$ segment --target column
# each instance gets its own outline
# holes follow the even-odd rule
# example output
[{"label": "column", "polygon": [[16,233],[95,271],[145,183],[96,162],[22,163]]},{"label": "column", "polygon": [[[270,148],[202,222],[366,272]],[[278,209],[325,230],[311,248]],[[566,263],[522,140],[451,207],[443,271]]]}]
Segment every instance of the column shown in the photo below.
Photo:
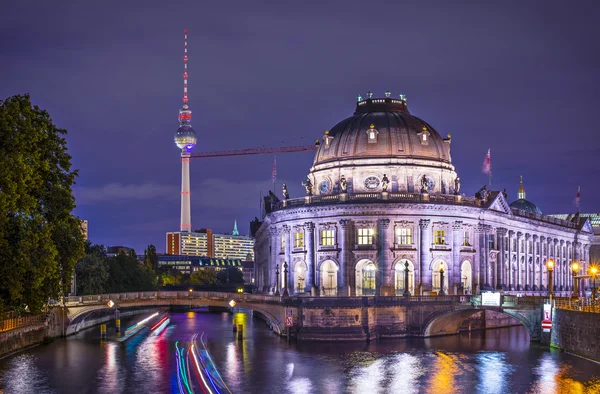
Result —
[{"label": "column", "polygon": [[[507,290],[514,290],[514,286],[513,269],[512,262],[513,252],[515,252],[513,245],[513,242],[515,234],[514,230],[508,230],[508,261],[506,265],[506,269],[507,281],[506,279]],[[515,246],[519,246],[516,244],[515,242]]]},{"label": "column", "polygon": [[556,271],[559,260],[560,253],[559,246],[559,240],[555,238],[553,241],[554,254],[554,258],[555,264],[553,274],[553,288],[552,290],[558,289],[556,276],[557,272]]},{"label": "column", "polygon": [[[535,246],[531,242],[531,234],[527,233],[525,235],[525,242],[524,246],[525,250],[524,263],[524,278],[523,289],[526,291],[530,291],[532,287],[532,277],[531,279],[529,260],[533,260],[532,255],[534,251]],[[531,245],[531,250],[529,249]]]},{"label": "column", "polygon": [[[430,219],[419,219],[420,239],[420,246],[419,244],[420,251],[419,274],[419,283],[414,285],[418,287],[418,295],[422,295],[424,290],[429,290],[432,282],[432,274],[428,267],[430,259],[431,237],[431,232],[429,227],[430,223]],[[415,274],[415,280],[416,278],[416,272]]]},{"label": "column", "polygon": [[[581,242],[576,241],[574,242],[573,251],[573,258],[575,263],[576,261],[579,265],[579,271],[576,275],[581,275],[583,272],[583,268],[581,262],[581,253],[580,255]],[[577,295],[581,294],[582,288],[581,280],[579,280],[578,287],[579,294]],[[578,279],[573,279],[576,280]]]},{"label": "column", "polygon": [[293,294],[295,287],[293,283],[293,275],[292,258],[291,260],[292,252],[291,229],[289,225],[284,225],[282,229],[284,237],[285,245],[285,263],[286,261],[288,266],[288,270],[287,283],[288,291]]},{"label": "column", "polygon": [[496,235],[497,233],[497,240],[499,251],[497,258],[496,269],[496,290],[502,290],[504,284],[504,279],[503,275],[505,262],[506,241],[505,236],[508,230],[504,228],[497,228]]},{"label": "column", "polygon": [[279,261],[279,257],[278,259],[280,243],[279,230],[274,226],[270,227],[271,243],[271,259],[269,267],[269,285],[273,293],[277,287],[276,270],[276,266]]},{"label": "column", "polygon": [[475,256],[477,257],[474,263],[474,267],[476,264],[479,268],[479,275],[478,282],[477,293],[473,290],[474,285],[472,285],[473,294],[480,294],[482,289],[489,289],[488,274],[488,260],[487,258],[489,254],[487,242],[486,227],[484,224],[478,224],[475,230],[476,237],[477,241],[477,251]]},{"label": "column", "polygon": [[348,239],[348,229],[351,223],[350,219],[343,219],[339,221],[340,228],[339,243],[341,251],[340,254],[340,269],[341,273],[338,288],[341,289],[337,294],[349,296],[352,294],[350,290],[350,285],[352,282],[350,278],[350,273],[355,271],[353,267],[349,268],[348,266],[349,262],[349,255],[350,253]]},{"label": "column", "polygon": [[573,289],[572,288],[572,271],[571,267],[572,263],[572,252],[570,252],[572,245],[570,241],[566,241],[566,255],[565,268],[566,266],[565,275],[565,283],[566,287],[565,290]]},{"label": "column", "polygon": [[[447,295],[457,294],[453,290],[462,284],[461,271],[461,267],[460,250],[463,239],[462,229],[463,225],[462,221],[455,221],[452,225],[452,270],[447,272],[448,278],[448,288]],[[472,278],[474,278],[475,272],[475,264],[473,264],[472,271]]]},{"label": "column", "polygon": [[377,234],[379,246],[378,254],[379,260],[378,269],[380,282],[376,284],[378,289],[378,294],[390,296],[395,295],[395,290],[393,284],[393,280],[391,277],[391,270],[388,263],[389,247],[388,231],[390,220],[388,219],[379,219],[378,222],[378,234]]},{"label": "column", "polygon": [[535,290],[539,288],[537,284],[537,268],[535,264],[539,257],[542,252],[542,245],[537,243],[539,237],[535,234],[531,237],[533,237],[533,249],[531,259],[531,268],[532,272],[531,279],[531,290]]},{"label": "column", "polygon": [[307,275],[307,279],[306,286],[311,290],[311,295],[316,296],[317,294],[317,290],[315,280],[316,276],[315,257],[315,226],[313,222],[305,222],[304,226],[305,230],[306,238],[306,253]]},{"label": "column", "polygon": [[523,239],[523,233],[519,231],[516,235],[516,252],[517,250],[516,268],[514,282],[515,290],[523,290],[522,275],[523,266],[522,259],[526,247],[525,243]]}]

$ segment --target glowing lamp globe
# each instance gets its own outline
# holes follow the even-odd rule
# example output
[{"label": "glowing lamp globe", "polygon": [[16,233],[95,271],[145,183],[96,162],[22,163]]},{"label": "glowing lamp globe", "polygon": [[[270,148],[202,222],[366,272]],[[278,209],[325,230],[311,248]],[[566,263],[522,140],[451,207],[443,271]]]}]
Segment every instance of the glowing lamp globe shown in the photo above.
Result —
[{"label": "glowing lamp globe", "polygon": [[187,125],[182,125],[184,126],[179,127],[174,136],[174,142],[180,149],[190,151],[195,145],[197,141],[196,134],[192,127]]}]

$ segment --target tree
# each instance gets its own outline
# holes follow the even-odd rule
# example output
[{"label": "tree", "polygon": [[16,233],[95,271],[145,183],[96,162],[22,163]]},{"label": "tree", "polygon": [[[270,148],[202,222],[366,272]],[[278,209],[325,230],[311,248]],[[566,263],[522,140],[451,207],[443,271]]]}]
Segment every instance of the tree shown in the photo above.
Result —
[{"label": "tree", "polygon": [[244,280],[242,271],[236,267],[228,267],[224,270],[222,270],[217,273],[217,279],[223,284],[227,283],[234,284],[243,284]]},{"label": "tree", "polygon": [[84,256],[84,244],[80,220],[71,214],[76,205],[71,189],[78,172],[71,169],[71,158],[67,151],[65,138],[66,130],[57,128],[46,111],[32,105],[28,95],[17,95],[0,102],[0,304],[8,305],[18,311],[27,307],[34,312],[40,312],[49,298],[57,299],[68,291],[77,260]]},{"label": "tree", "polygon": [[106,283],[108,279],[109,273],[108,265],[105,258],[94,254],[89,254],[76,264],[76,275],[77,295],[88,295],[101,294],[105,292]]},{"label": "tree", "polygon": [[109,273],[106,289],[106,292],[115,293],[141,291],[148,291],[156,289],[157,281],[156,275],[142,265],[138,263],[137,259],[129,255],[121,253],[107,260]]},{"label": "tree", "polygon": [[86,240],[85,243],[85,254],[88,255],[95,255],[104,259],[108,258],[107,257],[107,250],[105,246],[101,244],[96,244],[92,245],[90,240]]},{"label": "tree", "polygon": [[170,270],[166,272],[164,272],[161,276],[161,285],[164,286],[171,286],[178,285],[183,283],[183,276],[179,271],[175,270]]},{"label": "tree", "polygon": [[217,276],[216,272],[212,269],[201,269],[194,272],[190,275],[190,284],[194,285],[205,286],[213,286],[218,283]]},{"label": "tree", "polygon": [[150,269],[156,273],[159,271],[158,257],[156,253],[156,248],[153,244],[147,246],[147,248],[144,253],[144,265],[149,269]]}]

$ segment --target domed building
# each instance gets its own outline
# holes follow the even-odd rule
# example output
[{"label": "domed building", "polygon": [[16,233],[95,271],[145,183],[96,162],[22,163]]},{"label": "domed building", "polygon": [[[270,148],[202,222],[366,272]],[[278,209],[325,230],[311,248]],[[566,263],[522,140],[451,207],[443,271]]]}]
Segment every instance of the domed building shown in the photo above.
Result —
[{"label": "domed building", "polygon": [[359,99],[353,115],[341,121],[324,134],[304,184],[307,195],[291,199],[285,189],[282,201],[272,195],[266,199],[264,218],[254,224],[256,284],[259,291],[280,294],[335,296],[475,294],[485,290],[502,290],[508,293],[540,294],[548,290],[547,260],[555,260],[554,283],[557,294],[570,292],[572,286],[571,263],[576,260],[583,268],[589,263],[589,250],[593,232],[589,220],[567,221],[544,215],[535,205],[526,200],[522,184],[518,200],[509,206],[503,193],[482,189],[473,197],[461,194],[460,181],[450,158],[451,136],[443,137],[430,124],[409,112],[405,98],[393,99],[386,92],[386,98]]}]

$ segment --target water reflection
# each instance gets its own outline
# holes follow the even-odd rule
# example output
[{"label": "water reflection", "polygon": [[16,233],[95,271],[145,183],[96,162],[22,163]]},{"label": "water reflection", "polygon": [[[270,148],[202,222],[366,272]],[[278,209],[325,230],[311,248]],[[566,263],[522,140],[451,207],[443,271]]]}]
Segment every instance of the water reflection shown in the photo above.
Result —
[{"label": "water reflection", "polygon": [[[530,343],[526,329],[521,327],[426,339],[389,340],[349,343],[290,343],[272,333],[262,321],[254,319],[244,312],[218,314],[187,312],[172,314],[170,327],[158,335],[140,334],[124,345],[113,342],[100,343],[98,330],[92,330],[0,360],[0,392],[12,393],[153,392],[160,393],[178,391],[174,343],[178,341],[187,345],[195,334],[206,333],[208,348],[225,381],[233,393],[422,393],[449,394],[455,392],[480,393],[600,393],[599,365],[564,353],[551,351],[538,344]],[[244,324],[244,339],[238,340],[232,329],[232,323]]]}]

